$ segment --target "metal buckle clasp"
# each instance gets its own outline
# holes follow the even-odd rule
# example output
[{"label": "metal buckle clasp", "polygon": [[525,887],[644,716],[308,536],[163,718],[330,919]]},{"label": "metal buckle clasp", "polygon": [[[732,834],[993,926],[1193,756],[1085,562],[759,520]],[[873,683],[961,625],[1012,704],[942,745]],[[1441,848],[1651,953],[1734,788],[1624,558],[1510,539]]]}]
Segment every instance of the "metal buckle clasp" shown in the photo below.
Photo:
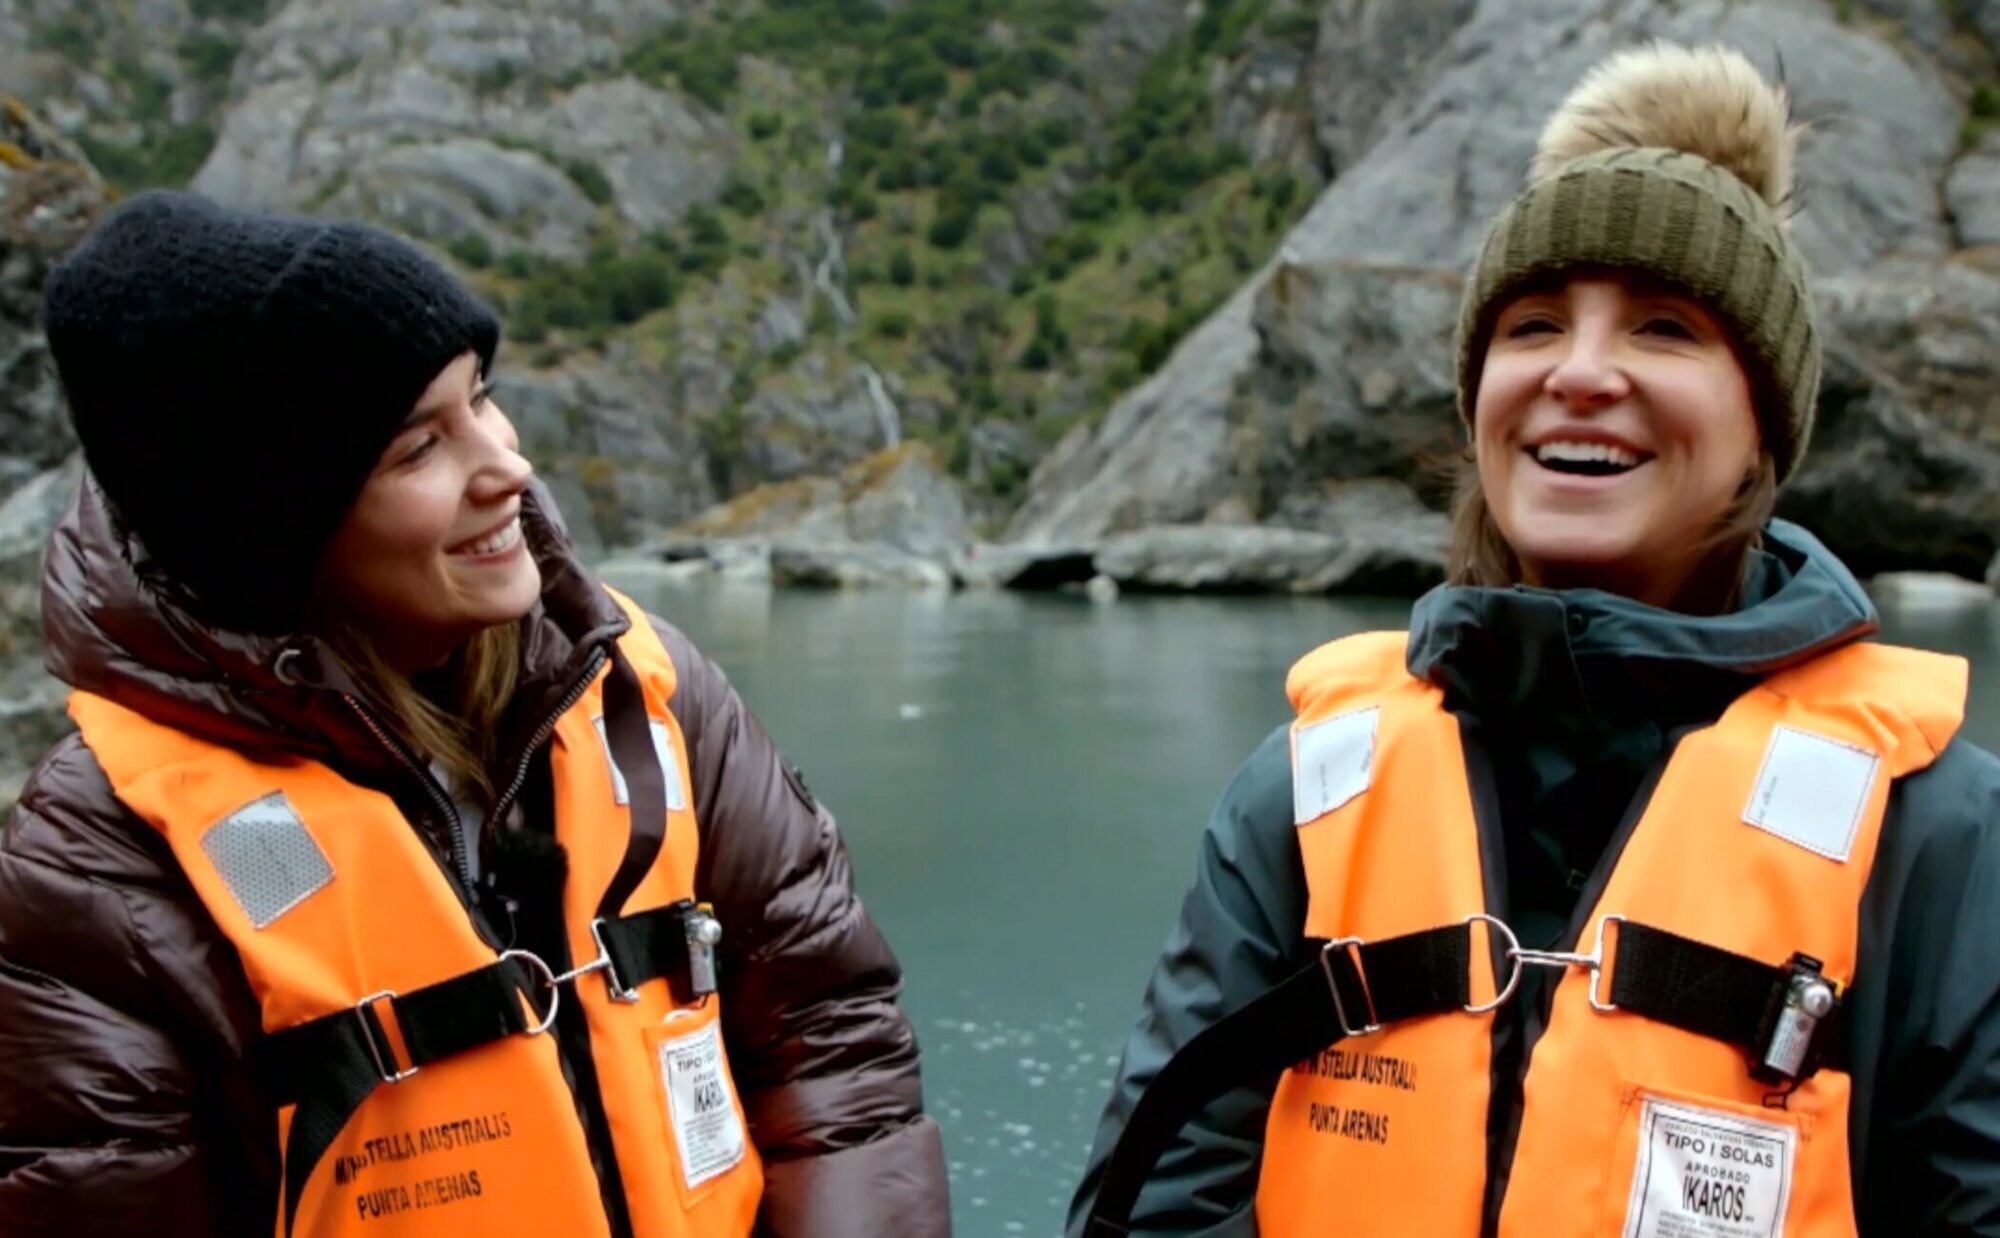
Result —
[{"label": "metal buckle clasp", "polygon": [[371,1023],[368,1011],[376,1002],[384,1000],[394,1001],[398,996],[397,991],[384,989],[362,998],[353,1006],[353,1012],[361,1028],[361,1036],[382,1081],[387,1084],[397,1084],[417,1074],[420,1068],[414,1065],[401,1071],[394,1069],[395,1054],[392,1047],[379,1041],[375,1033],[375,1024]]},{"label": "metal buckle clasp", "polygon": [[639,993],[624,984],[609,953],[604,935],[605,921],[602,917],[592,920],[589,927],[597,952],[596,957],[587,963],[552,977],[552,984],[559,985],[602,970],[606,974],[608,996],[615,1002],[630,1004],[639,1002]]},{"label": "metal buckle clasp", "polygon": [[[1344,1032],[1349,1037],[1357,1037],[1381,1031],[1358,951],[1365,944],[1360,937],[1346,937],[1329,941],[1322,949],[1319,962],[1326,978],[1339,1021]],[[1364,1027],[1356,1029],[1348,1019],[1330,959],[1334,949],[1346,950],[1368,1005],[1368,1018]]]},{"label": "metal buckle clasp", "polygon": [[539,972],[543,982],[549,988],[550,1000],[546,1013],[540,1023],[525,1029],[525,1034],[531,1036],[543,1034],[552,1026],[557,1016],[560,1002],[560,984],[563,978],[557,976],[547,962],[534,953],[525,950],[509,949],[501,953],[499,957],[502,962],[512,959],[524,962],[533,970]]},{"label": "metal buckle clasp", "polygon": [[1463,921],[1468,927],[1475,922],[1486,922],[1490,932],[1498,933],[1505,943],[1504,956],[1513,964],[1505,982],[1491,1002],[1465,1006],[1466,1013],[1483,1014],[1496,1009],[1508,1001],[1518,988],[1525,965],[1565,968],[1576,966],[1587,967],[1590,973],[1589,998],[1592,1007],[1601,1013],[1610,1013],[1619,1009],[1615,1004],[1601,999],[1600,988],[1605,962],[1604,950],[1607,927],[1612,922],[1624,924],[1625,916],[1607,913],[1597,921],[1592,951],[1587,953],[1536,950],[1523,947],[1510,927],[1496,917],[1479,912]]},{"label": "metal buckle clasp", "polygon": [[604,919],[593,919],[589,927],[598,953],[590,962],[553,976],[553,983],[559,985],[596,972],[605,972],[608,992],[612,1000],[631,1004],[638,1000],[637,992],[624,986],[611,959],[603,933]]}]

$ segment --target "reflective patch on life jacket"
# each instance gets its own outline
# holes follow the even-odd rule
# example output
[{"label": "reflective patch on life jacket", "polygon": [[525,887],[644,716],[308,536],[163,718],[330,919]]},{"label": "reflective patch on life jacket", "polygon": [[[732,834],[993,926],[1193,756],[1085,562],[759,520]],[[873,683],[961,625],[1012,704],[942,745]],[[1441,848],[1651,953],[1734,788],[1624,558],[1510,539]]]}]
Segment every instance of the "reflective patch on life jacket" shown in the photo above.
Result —
[{"label": "reflective patch on life jacket", "polygon": [[1775,727],[1742,820],[1819,855],[1846,863],[1881,764],[1881,757],[1872,751],[1784,725]]},{"label": "reflective patch on life jacket", "polygon": [[[649,720],[654,749],[663,777],[668,811],[684,811],[687,804],[678,764],[672,746],[672,739],[665,724],[657,720]],[[593,718],[593,724],[604,750],[607,768],[612,782],[615,802],[621,806],[629,804],[629,792],[627,782],[611,751],[604,719],[601,715]]]},{"label": "reflective patch on life jacket", "polygon": [[1294,727],[1292,741],[1295,824],[1302,826],[1338,808],[1367,790],[1371,784],[1375,737],[1381,710],[1373,706],[1336,715],[1309,725]]},{"label": "reflective patch on life jacket", "polygon": [[206,829],[199,839],[202,849],[254,929],[262,930],[332,881],[335,874],[329,860],[283,792],[272,792],[233,812]]}]

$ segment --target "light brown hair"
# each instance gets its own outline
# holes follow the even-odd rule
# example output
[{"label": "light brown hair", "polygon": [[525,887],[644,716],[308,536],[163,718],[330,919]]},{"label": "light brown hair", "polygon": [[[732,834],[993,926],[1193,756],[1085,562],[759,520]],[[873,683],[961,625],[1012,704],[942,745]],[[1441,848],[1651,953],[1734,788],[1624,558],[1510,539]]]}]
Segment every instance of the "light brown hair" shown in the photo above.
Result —
[{"label": "light brown hair", "polygon": [[439,701],[418,688],[410,677],[390,666],[367,635],[351,623],[333,619],[319,626],[329,646],[359,688],[364,704],[422,760],[439,763],[449,777],[453,796],[490,810],[497,796],[492,772],[501,757],[497,750],[499,725],[518,684],[522,648],[517,624],[507,623],[487,628],[470,637],[439,675],[448,686]]}]

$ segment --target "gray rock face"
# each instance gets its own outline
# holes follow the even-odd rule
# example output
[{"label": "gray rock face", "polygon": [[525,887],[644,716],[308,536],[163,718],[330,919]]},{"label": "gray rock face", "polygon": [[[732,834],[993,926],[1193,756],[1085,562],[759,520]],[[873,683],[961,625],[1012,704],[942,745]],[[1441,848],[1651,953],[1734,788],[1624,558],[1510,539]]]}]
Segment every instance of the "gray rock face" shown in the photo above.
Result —
[{"label": "gray rock face", "polygon": [[1279,266],[1258,292],[1254,318],[1261,344],[1258,364],[1240,388],[1236,403],[1241,416],[1229,455],[1254,512],[1264,515],[1317,482],[1385,477],[1437,491],[1440,468],[1457,454],[1463,436],[1456,410],[1456,369],[1452,333],[1462,285],[1450,272],[1336,262]]},{"label": "gray rock face", "polygon": [[743,410],[748,460],[757,478],[778,481],[834,472],[892,443],[885,437],[881,409],[864,371],[839,354],[819,349],[801,358],[789,372],[768,384],[748,401]]},{"label": "gray rock face", "polygon": [[456,139],[434,144],[395,147],[356,170],[346,199],[364,213],[402,231],[444,242],[478,234],[498,251],[522,247],[553,256],[573,259],[581,255],[596,210],[571,178],[535,153],[501,148],[482,140]]},{"label": "gray rock face", "polygon": [[525,453],[549,483],[578,545],[590,554],[605,547],[632,544],[711,505],[717,498],[694,427],[661,397],[668,381],[620,349],[610,355],[549,372],[502,366],[495,399],[515,423]]},{"label": "gray rock face", "polygon": [[1897,265],[1869,275],[1825,281],[1821,293],[1830,340],[1818,422],[1807,459],[1786,492],[1781,510],[1812,528],[1859,573],[1929,569],[1979,579],[2000,545],[2000,277],[1965,262]]},{"label": "gray rock face", "polygon": [[2000,56],[2000,0],[1971,0],[1970,4],[1972,20],[1988,46],[1996,56]]},{"label": "gray rock face", "polygon": [[[1935,268],[1955,244],[1943,192],[1962,112],[1938,74],[1891,42],[1880,23],[1841,23],[1830,6],[1765,0],[1604,6],[1579,0],[1451,0],[1397,5],[1326,0],[1321,23],[1344,37],[1318,40],[1314,117],[1339,173],[1270,264],[1185,340],[1157,373],[1120,399],[1095,429],[1075,431],[1040,463],[1009,534],[1058,544],[1161,523],[1196,523],[1236,503],[1267,524],[1304,520],[1297,497],[1330,481],[1388,478],[1433,511],[1442,506],[1462,437],[1456,422],[1453,329],[1460,275],[1494,214],[1518,191],[1540,127],[1583,72],[1613,49],[1651,36],[1732,43],[1769,68],[1778,49],[1800,118],[1820,121],[1804,147],[1799,177],[1804,208],[1792,225],[1816,272],[1830,282],[1887,264]],[[1876,481],[1881,531],[1847,520],[1835,539],[1866,562],[1960,560],[1917,547],[1928,534],[1978,516],[1980,498],[1945,501],[1910,466]],[[1944,416],[1914,393],[1849,400],[1853,421],[1832,414],[1823,477],[1859,466],[1861,443],[1898,443]],[[1869,392],[1900,392],[1897,351],[1883,349],[1854,380]],[[1918,336],[1942,347],[1951,311],[1937,300],[1913,306]],[[1984,475],[1984,447],[1959,463],[1962,482]],[[1812,510],[1812,473],[1799,479],[1800,510]],[[1384,514],[1380,529],[1397,528],[1403,514]],[[1971,385],[1994,381],[1975,366]],[[1889,408],[1919,419],[1902,426]]]},{"label": "gray rock face", "polygon": [[66,689],[43,671],[40,654],[39,584],[46,543],[83,478],[80,454],[64,464],[41,474],[0,501],[0,816],[10,807],[35,759],[72,728],[64,708]]},{"label": "gray rock face", "polygon": [[877,585],[949,586],[954,580],[953,566],[970,546],[963,498],[926,447],[912,444],[876,454],[833,478],[819,477],[767,484],[708,511],[669,534],[651,553],[674,563],[694,563],[736,578],[767,579],[775,584],[826,587]]},{"label": "gray rock face", "polygon": [[674,531],[675,540],[721,537],[782,538],[792,542],[857,542],[886,547],[906,555],[943,563],[960,554],[970,544],[963,497],[926,447],[914,444],[879,453],[849,468],[836,478],[818,477],[762,486],[708,511]]},{"label": "gray rock face", "polygon": [[1442,579],[1441,551],[1434,557],[1408,554],[1406,548],[1384,544],[1364,534],[1359,538],[1287,528],[1251,526],[1164,526],[1135,530],[1109,537],[1094,555],[1097,570],[1126,590],[1192,592],[1359,592],[1412,595]]},{"label": "gray rock face", "polygon": [[1162,589],[1176,591],[1283,591],[1316,573],[1337,555],[1343,547],[1334,535],[1279,528],[1199,526],[1155,526],[1108,537],[1095,556],[1098,570],[1126,589]]},{"label": "gray rock face", "polygon": [[1430,63],[1477,9],[1477,0],[1403,0],[1397,4],[1375,0],[1325,0],[1320,9],[1321,36],[1317,41],[1311,75],[1315,124],[1320,141],[1339,173],[1357,161],[1376,143],[1381,121],[1392,115],[1429,78]]},{"label": "gray rock face", "polygon": [[1068,434],[1035,470],[1026,499],[1009,526],[1011,537],[1057,541],[1092,540],[1111,532],[1153,523],[1196,522],[1232,488],[1226,470],[1226,408],[1238,378],[1252,368],[1257,354],[1257,339],[1250,326],[1255,285],[1240,290],[1212,317],[1186,338],[1158,371],[1117,401],[1099,426],[1080,426]]},{"label": "gray rock face", "polygon": [[1095,562],[1096,546],[1081,544],[1003,543],[974,545],[956,564],[957,575],[964,585],[981,588],[1005,588],[1026,591],[1046,591],[1086,583],[1098,574]]},{"label": "gray rock face", "polygon": [[12,492],[0,505],[0,664],[15,659],[38,659],[40,629],[39,586],[46,543],[81,483],[83,471],[80,453],[58,468],[48,470]]},{"label": "gray rock face", "polygon": [[10,806],[31,763],[69,728],[62,689],[41,669],[39,585],[45,543],[81,479],[82,467],[40,321],[41,293],[49,268],[79,240],[106,207],[106,190],[77,149],[12,100],[0,100],[0,244],[0,814]]},{"label": "gray rock face", "polygon": [[[1288,240],[1299,256],[1463,267],[1491,219],[1519,190],[1536,140],[1549,115],[1587,69],[1614,49],[1654,36],[1735,45],[1769,70],[1780,47],[1796,109],[1805,118],[1839,116],[1813,137],[1800,177],[1808,208],[1797,222],[1801,243],[1818,271],[1852,270],[1899,246],[1940,253],[1949,242],[1935,191],[1953,147],[1960,110],[1946,89],[1861,26],[1841,26],[1828,8],[1769,0],[1604,6],[1584,0],[1482,0],[1466,22],[1440,44],[1420,88],[1390,106],[1370,131],[1376,138],[1320,199]],[[1430,21],[1411,38],[1440,32],[1455,9],[1417,4],[1409,17],[1383,15],[1384,31],[1401,29],[1394,23]]]},{"label": "gray rock face", "polygon": [[629,44],[682,13],[673,0],[609,0],[584,6],[541,0],[521,5],[436,6],[409,0],[344,0],[328,4],[289,4],[280,10],[246,43],[237,71],[235,97],[194,188],[236,205],[364,212],[442,241],[471,232],[506,234],[551,253],[573,253],[595,210],[569,166],[586,165],[609,183],[611,209],[640,228],[671,224],[693,203],[714,197],[726,182],[735,147],[728,128],[668,91],[615,75],[615,67]]},{"label": "gray rock face", "polygon": [[927,588],[950,588],[953,577],[944,565],[884,546],[861,543],[808,542],[785,539],[770,546],[769,568],[771,583],[782,586],[830,588],[897,586]]},{"label": "gray rock face", "polygon": [[61,461],[76,445],[64,411],[53,360],[40,326],[42,288],[53,263],[72,248],[106,207],[106,190],[81,154],[67,141],[16,103],[0,96],[0,142],[19,154],[0,158],[0,497]]},{"label": "gray rock face", "polygon": [[1961,243],[1967,247],[2000,246],[2000,129],[1992,129],[1984,134],[1978,145],[1959,158],[1946,183],[1946,202],[1956,225]]},{"label": "gray rock face", "polygon": [[640,228],[667,227],[677,222],[690,206],[714,200],[727,184],[736,157],[735,142],[727,123],[676,95],[627,78],[587,83],[565,94],[550,106],[529,105],[508,116],[512,131],[541,146],[601,169],[612,188],[615,207],[624,218]]}]

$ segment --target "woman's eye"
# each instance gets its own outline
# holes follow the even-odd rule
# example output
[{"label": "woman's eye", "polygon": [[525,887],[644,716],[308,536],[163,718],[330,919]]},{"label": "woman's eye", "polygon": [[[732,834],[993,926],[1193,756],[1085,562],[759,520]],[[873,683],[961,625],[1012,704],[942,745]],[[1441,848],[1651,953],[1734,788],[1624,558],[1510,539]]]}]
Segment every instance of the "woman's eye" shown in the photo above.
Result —
[{"label": "woman's eye", "polygon": [[1551,319],[1541,316],[1532,316],[1517,320],[1506,333],[1509,338],[1517,338],[1553,332],[1557,329],[1555,324]]},{"label": "woman's eye", "polygon": [[1684,340],[1691,340],[1695,338],[1693,331],[1686,323],[1676,318],[1664,316],[1656,316],[1645,321],[1641,328],[1641,332]]},{"label": "woman's eye", "polygon": [[495,385],[490,379],[481,383],[472,398],[471,405],[475,412],[484,412],[491,404],[495,389]]},{"label": "woman's eye", "polygon": [[419,461],[429,454],[438,442],[436,435],[428,435],[406,452],[402,458],[402,463],[409,464]]}]

